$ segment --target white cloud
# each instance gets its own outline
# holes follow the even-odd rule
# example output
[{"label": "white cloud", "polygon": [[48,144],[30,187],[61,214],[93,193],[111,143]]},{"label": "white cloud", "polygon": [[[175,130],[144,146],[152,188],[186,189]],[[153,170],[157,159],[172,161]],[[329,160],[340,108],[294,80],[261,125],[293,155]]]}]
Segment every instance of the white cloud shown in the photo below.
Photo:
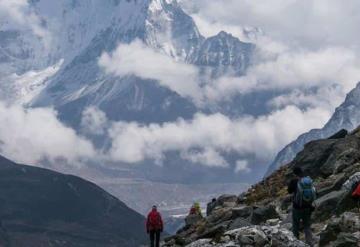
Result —
[{"label": "white cloud", "polygon": [[297,51],[284,53],[279,55],[274,59],[261,62],[250,67],[246,75],[241,77],[223,77],[206,86],[205,90],[207,98],[213,100],[221,100],[235,94],[246,94],[250,92],[262,90],[280,90],[293,89],[304,90],[315,87],[325,88],[337,84],[337,88],[343,97],[349,91],[354,88],[357,82],[360,78],[360,64],[356,56],[351,50],[340,48],[328,48],[313,52],[301,52]]},{"label": "white cloud", "polygon": [[250,0],[182,0],[180,1],[190,15],[196,15],[198,19],[202,19],[202,22],[217,23],[214,27],[220,30],[227,30],[228,27],[239,26],[245,27],[248,26],[260,28],[275,40],[302,47],[317,48],[323,47],[329,45],[334,46],[358,46],[358,34],[357,27],[360,22],[360,6],[360,2],[355,0],[346,1],[346,4],[340,0],[260,0],[256,1]]},{"label": "white cloud", "polygon": [[103,135],[107,126],[108,120],[105,113],[97,108],[97,107],[92,106],[85,109],[82,114],[81,124],[82,130],[86,133],[96,135]]},{"label": "white cloud", "polygon": [[251,172],[251,169],[249,167],[248,161],[244,160],[238,160],[236,163],[235,168],[235,172],[238,173],[247,173]]},{"label": "white cloud", "polygon": [[167,87],[182,96],[190,98],[200,106],[206,103],[212,103],[225,100],[238,94],[245,94],[256,91],[265,90],[277,91],[291,89],[305,90],[314,87],[328,87],[336,84],[342,97],[355,86],[360,77],[360,64],[355,53],[351,50],[337,47],[331,47],[314,51],[299,50],[282,52],[274,57],[267,58],[263,57],[247,70],[247,74],[241,77],[229,77],[225,75],[215,80],[200,76],[199,71],[192,65],[174,61],[171,57],[153,50],[137,39],[130,44],[120,44],[116,50],[111,54],[104,53],[99,60],[99,65],[104,68],[106,72],[121,76],[133,74],[146,79],[152,79],[158,81],[160,85]]},{"label": "white cloud", "polygon": [[135,123],[118,122],[113,124],[109,134],[112,140],[112,146],[109,154],[112,160],[134,163],[149,159],[161,160],[166,152],[173,151],[178,151],[189,154],[193,150],[205,150],[205,152],[195,155],[190,156],[190,160],[212,166],[216,164],[226,165],[220,155],[220,153],[236,152],[240,155],[254,155],[257,159],[264,160],[269,160],[274,154],[279,149],[302,133],[314,127],[320,127],[330,118],[330,113],[321,109],[310,109],[306,111],[302,111],[293,106],[289,106],[281,110],[275,111],[269,115],[256,118],[250,117],[246,117],[235,119],[231,119],[221,114],[206,115],[199,113],[191,120],[187,121],[180,119],[176,122],[160,124],[152,124],[145,126]]},{"label": "white cloud", "polygon": [[295,105],[302,108],[315,107],[319,107],[323,109],[327,109],[330,112],[341,104],[344,98],[345,93],[339,85],[332,85],[328,87],[323,87],[316,90],[310,90],[310,92],[304,92],[300,90],[296,89],[287,94],[284,94],[274,98],[267,103],[271,108],[276,109],[282,108],[288,105]]},{"label": "white cloud", "polygon": [[30,6],[28,0],[0,0],[0,19],[3,18],[7,20],[11,20],[14,23],[22,27],[31,29],[34,34],[42,39],[46,47],[49,47],[52,38],[50,33],[41,23],[41,19]]},{"label": "white cloud", "polygon": [[176,92],[183,97],[189,97],[199,102],[201,101],[201,90],[198,84],[200,79],[198,78],[199,72],[195,66],[179,62],[177,62],[170,57],[164,54],[158,52],[149,47],[139,40],[137,40],[129,44],[120,44],[112,54],[103,53],[99,60],[99,65],[107,72],[118,76],[135,75],[142,78],[157,80],[162,85]]},{"label": "white cloud", "polygon": [[0,153],[18,162],[30,164],[37,164],[44,160],[48,160],[53,161],[57,159],[64,159],[72,164],[76,164],[82,160],[94,157],[96,153],[92,144],[84,138],[78,136],[74,130],[63,125],[57,118],[56,112],[51,109],[45,108],[25,109],[19,106],[9,106],[0,102]]},{"label": "white cloud", "polygon": [[[76,134],[74,130],[62,124],[57,118],[56,112],[50,109],[44,108],[25,109],[19,106],[10,106],[0,103],[0,152],[11,159],[28,164],[37,164],[44,160],[56,161],[58,159],[65,159],[68,163],[75,164],[91,159],[104,159],[115,162],[135,163],[150,159],[161,162],[167,152],[173,151],[179,152],[182,158],[196,164],[212,167],[229,167],[228,163],[223,154],[234,152],[241,156],[249,155],[263,161],[271,158],[278,149],[302,133],[314,127],[320,127],[329,117],[330,113],[319,109],[310,109],[304,112],[293,106],[273,112],[269,115],[256,118],[248,117],[232,119],[221,114],[206,115],[201,113],[196,114],[194,118],[188,121],[181,119],[170,123],[142,125],[138,123],[118,122],[110,122],[99,109],[91,107],[84,111],[83,116],[82,126],[92,134],[108,134],[112,144],[110,149],[100,153],[89,140]],[[236,172],[246,172],[251,168],[238,161],[235,168]]]},{"label": "white cloud", "polygon": [[196,150],[192,150],[184,152],[181,153],[181,156],[183,159],[191,161],[192,163],[209,166],[212,167],[228,167],[229,165],[226,160],[222,157],[220,153],[211,148],[204,148],[206,149],[200,151]]}]

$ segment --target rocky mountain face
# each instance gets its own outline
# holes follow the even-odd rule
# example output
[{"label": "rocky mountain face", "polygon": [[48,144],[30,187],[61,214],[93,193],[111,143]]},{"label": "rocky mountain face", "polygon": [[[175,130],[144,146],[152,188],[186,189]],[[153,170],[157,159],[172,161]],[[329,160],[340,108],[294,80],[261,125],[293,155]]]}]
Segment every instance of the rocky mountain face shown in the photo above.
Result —
[{"label": "rocky mountain face", "polygon": [[295,239],[291,231],[291,197],[287,192],[287,185],[293,177],[292,173],[293,167],[301,167],[307,175],[311,176],[317,191],[317,198],[314,203],[315,209],[312,215],[312,227],[315,237],[315,246],[351,246],[356,247],[360,246],[360,218],[358,204],[359,200],[351,196],[353,190],[360,182],[360,128],[348,134],[340,133],[328,139],[321,139],[307,143],[302,151],[287,165],[282,167],[259,183],[251,187],[247,192],[240,195],[224,195],[218,198],[214,208],[206,218],[191,216],[187,218],[186,226],[178,231],[177,234],[165,240],[165,246],[186,246],[190,247],[205,246],[223,247],[228,246],[308,246],[302,241],[303,237],[299,240]]},{"label": "rocky mountain face", "polygon": [[147,237],[144,231],[144,217],[129,208],[123,203],[94,184],[74,176],[61,174],[49,170],[16,164],[0,156],[0,217],[1,221],[0,238],[0,246],[9,247],[31,247],[48,246],[63,247],[67,246],[76,247],[86,246],[91,247],[109,247],[114,246],[137,247],[144,243]]},{"label": "rocky mountain face", "polygon": [[351,91],[347,96],[345,100],[335,111],[335,112],[331,118],[322,129],[314,129],[300,136],[294,141],[288,145],[282,150],[278,154],[275,159],[270,165],[266,174],[266,177],[283,165],[285,165],[291,161],[295,157],[297,153],[301,151],[306,143],[310,142],[310,141],[329,137],[342,129],[346,130],[351,131],[357,127],[360,123],[360,115],[358,109],[360,105],[360,84],[358,84],[356,88]]},{"label": "rocky mountain face", "polygon": [[[46,6],[47,0],[41,0],[33,3],[34,8],[40,12],[50,22],[49,26],[58,34],[55,38],[59,43],[59,50],[49,52],[48,56],[64,60],[62,67],[51,78],[44,81],[45,87],[28,102],[33,106],[54,106],[60,113],[60,118],[75,127],[79,122],[83,110],[88,106],[97,106],[106,113],[111,120],[137,121],[146,123],[172,121],[179,117],[191,118],[198,109],[191,100],[182,97],[166,88],[161,87],[152,80],[131,76],[116,77],[106,74],[98,64],[98,60],[103,52],[113,52],[119,43],[130,43],[135,40],[141,40],[149,47],[178,61],[195,65],[210,71],[213,76],[218,76],[228,73],[239,75],[243,74],[249,65],[254,45],[242,42],[229,34],[222,32],[213,37],[205,38],[200,34],[192,18],[185,13],[176,1],[158,0],[134,1],[110,1],[103,6],[103,1],[95,0],[86,2],[80,1],[66,1],[59,5],[52,18],[47,16]],[[66,24],[59,26],[50,26],[53,22]],[[96,25],[91,19],[103,19]]]}]

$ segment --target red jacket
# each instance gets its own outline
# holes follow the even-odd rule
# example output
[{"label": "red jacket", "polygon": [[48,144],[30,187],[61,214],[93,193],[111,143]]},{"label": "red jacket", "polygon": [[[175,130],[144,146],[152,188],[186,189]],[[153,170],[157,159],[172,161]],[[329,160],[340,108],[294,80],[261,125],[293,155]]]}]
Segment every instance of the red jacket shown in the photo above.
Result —
[{"label": "red jacket", "polygon": [[162,231],[163,229],[163,223],[162,218],[160,214],[157,210],[153,209],[148,215],[146,224],[146,228],[147,232],[152,231],[158,231],[158,230]]}]

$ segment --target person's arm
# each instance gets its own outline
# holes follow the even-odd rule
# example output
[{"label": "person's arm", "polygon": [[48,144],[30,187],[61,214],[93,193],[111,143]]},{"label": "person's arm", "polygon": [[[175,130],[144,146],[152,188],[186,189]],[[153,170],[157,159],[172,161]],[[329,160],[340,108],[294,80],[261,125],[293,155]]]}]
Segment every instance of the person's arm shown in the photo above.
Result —
[{"label": "person's arm", "polygon": [[149,218],[149,214],[146,221],[146,230],[148,234],[149,232],[149,223],[150,225]]},{"label": "person's arm", "polygon": [[291,194],[295,193],[297,188],[297,181],[298,180],[294,179],[292,180],[291,180],[288,186],[288,193]]},{"label": "person's arm", "polygon": [[160,225],[161,225],[160,231],[163,232],[164,226],[164,224],[160,213],[159,214]]}]

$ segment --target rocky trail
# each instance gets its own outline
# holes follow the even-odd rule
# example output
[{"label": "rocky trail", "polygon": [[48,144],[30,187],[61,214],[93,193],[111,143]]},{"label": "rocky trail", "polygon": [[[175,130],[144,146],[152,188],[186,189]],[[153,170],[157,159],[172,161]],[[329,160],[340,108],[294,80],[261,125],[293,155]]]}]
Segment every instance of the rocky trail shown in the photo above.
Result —
[{"label": "rocky trail", "polygon": [[188,216],[185,227],[179,230],[176,235],[166,238],[163,246],[170,247],[186,246],[191,247],[201,246],[206,247],[264,246],[295,247],[308,246],[303,242],[304,236],[297,240],[291,232],[291,197],[287,192],[287,185],[292,178],[292,171],[294,167],[301,167],[307,175],[312,177],[318,194],[315,203],[316,208],[312,215],[312,228],[314,235],[315,246],[356,247],[360,246],[360,217],[359,202],[351,196],[351,192],[360,180],[360,127],[351,133],[342,131],[330,138],[309,142],[291,163],[281,168],[259,183],[253,186],[246,192],[238,196],[234,195],[222,195],[217,199],[215,207],[207,217]]}]

